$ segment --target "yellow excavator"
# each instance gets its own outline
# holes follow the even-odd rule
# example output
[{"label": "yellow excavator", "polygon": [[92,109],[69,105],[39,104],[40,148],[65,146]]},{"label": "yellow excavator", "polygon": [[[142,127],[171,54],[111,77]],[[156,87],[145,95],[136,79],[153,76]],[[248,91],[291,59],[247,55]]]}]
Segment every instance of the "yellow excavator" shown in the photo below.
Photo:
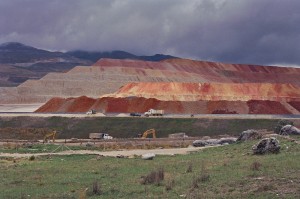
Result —
[{"label": "yellow excavator", "polygon": [[52,141],[54,144],[55,140],[55,137],[57,133],[57,131],[53,131],[53,132],[48,133],[44,136],[43,143],[45,143],[49,141],[47,140],[51,137],[52,137]]},{"label": "yellow excavator", "polygon": [[155,129],[150,129],[146,131],[145,131],[142,136],[141,138],[147,138],[147,136],[152,134],[153,138],[156,138],[156,133]]}]

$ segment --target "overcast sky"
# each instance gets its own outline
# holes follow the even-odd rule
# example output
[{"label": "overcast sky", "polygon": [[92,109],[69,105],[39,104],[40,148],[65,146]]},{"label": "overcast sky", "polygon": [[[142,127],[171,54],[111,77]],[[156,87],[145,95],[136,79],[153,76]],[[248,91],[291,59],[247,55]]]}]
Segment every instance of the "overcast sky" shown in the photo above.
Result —
[{"label": "overcast sky", "polygon": [[295,0],[0,0],[0,43],[15,41],[43,49],[56,50],[71,50],[78,49],[100,51],[123,50],[139,55],[150,55],[158,53],[169,54],[181,57],[224,62],[275,65],[300,65],[300,0]]}]

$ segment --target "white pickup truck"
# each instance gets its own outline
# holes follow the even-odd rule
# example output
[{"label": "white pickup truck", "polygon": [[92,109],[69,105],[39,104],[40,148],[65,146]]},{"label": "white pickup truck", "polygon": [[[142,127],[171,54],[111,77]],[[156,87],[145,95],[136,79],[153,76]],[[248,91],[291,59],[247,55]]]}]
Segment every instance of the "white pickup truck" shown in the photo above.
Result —
[{"label": "white pickup truck", "polygon": [[147,117],[152,116],[163,116],[164,112],[164,110],[159,110],[151,109],[149,110],[143,114]]},{"label": "white pickup truck", "polygon": [[113,137],[106,133],[90,133],[89,136],[90,139],[113,139]]},{"label": "white pickup truck", "polygon": [[86,113],[87,115],[91,115],[96,114],[96,111],[92,109],[87,112]]}]

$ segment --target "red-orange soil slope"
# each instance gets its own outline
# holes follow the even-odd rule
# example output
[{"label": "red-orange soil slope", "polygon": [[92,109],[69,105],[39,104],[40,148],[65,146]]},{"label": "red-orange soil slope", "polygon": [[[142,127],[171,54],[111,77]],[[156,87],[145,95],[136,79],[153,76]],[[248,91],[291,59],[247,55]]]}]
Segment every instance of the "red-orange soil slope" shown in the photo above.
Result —
[{"label": "red-orange soil slope", "polygon": [[299,114],[299,110],[296,105],[300,104],[300,91],[298,87],[290,84],[271,84],[249,83],[240,84],[230,83],[137,83],[131,83],[122,87],[116,93],[104,96],[98,99],[93,99],[85,97],[75,98],[71,98],[63,100],[54,98],[41,107],[37,112],[84,112],[93,109],[103,112],[144,112],[151,108],[158,109],[163,109],[167,113],[212,114],[224,114],[228,113],[247,114]]},{"label": "red-orange soil slope", "polygon": [[0,103],[34,103],[45,102],[54,97],[69,98],[83,96],[87,96],[93,98],[97,98],[102,95],[116,92],[121,87],[129,83],[136,82],[151,82],[206,83],[266,83],[287,84],[300,86],[300,68],[291,68],[268,66],[259,66],[236,64],[229,64],[189,60],[185,59],[172,59],[159,62],[155,62],[132,60],[101,59],[92,66],[78,66],[65,73],[50,73],[39,80],[30,80],[25,82],[17,87],[11,88],[0,88]]},{"label": "red-orange soil slope", "polygon": [[86,112],[91,109],[94,109],[100,112],[106,113],[110,112],[121,113],[139,112],[142,113],[152,108],[165,110],[166,114],[227,114],[293,114],[288,107],[285,107],[282,103],[273,101],[252,100],[248,101],[172,101],[163,101],[151,98],[146,99],[141,97],[117,98],[105,97],[98,99],[84,97],[80,97],[76,99],[72,98],[65,99],[61,98],[54,98],[50,100],[36,111],[42,113],[69,113]]},{"label": "red-orange soil slope", "polygon": [[131,83],[124,86],[115,93],[104,96],[115,97],[125,97],[134,96],[148,98],[154,98],[165,101],[196,101],[201,100],[216,101],[220,100],[235,101],[262,100],[283,101],[300,101],[300,87],[290,84],[281,84],[259,83],[167,83],[163,82],[155,83],[144,82],[140,83]]}]

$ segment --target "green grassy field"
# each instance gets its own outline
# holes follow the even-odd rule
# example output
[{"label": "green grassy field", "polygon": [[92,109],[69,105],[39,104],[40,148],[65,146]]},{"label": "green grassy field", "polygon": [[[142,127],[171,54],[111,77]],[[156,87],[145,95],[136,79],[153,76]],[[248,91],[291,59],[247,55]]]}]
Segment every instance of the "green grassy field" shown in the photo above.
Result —
[{"label": "green grassy field", "polygon": [[[281,148],[281,153],[256,156],[251,154],[251,148],[255,141],[205,149],[201,151],[187,155],[165,156],[158,156],[153,160],[143,160],[138,157],[131,159],[123,159],[85,155],[58,156],[46,157],[37,157],[33,160],[25,159],[0,158],[0,198],[102,198],[300,198],[300,145],[280,138]],[[147,183],[142,176],[148,176],[148,179],[154,179],[154,183]],[[159,179],[155,174],[149,175],[153,171],[160,171]]]}]

